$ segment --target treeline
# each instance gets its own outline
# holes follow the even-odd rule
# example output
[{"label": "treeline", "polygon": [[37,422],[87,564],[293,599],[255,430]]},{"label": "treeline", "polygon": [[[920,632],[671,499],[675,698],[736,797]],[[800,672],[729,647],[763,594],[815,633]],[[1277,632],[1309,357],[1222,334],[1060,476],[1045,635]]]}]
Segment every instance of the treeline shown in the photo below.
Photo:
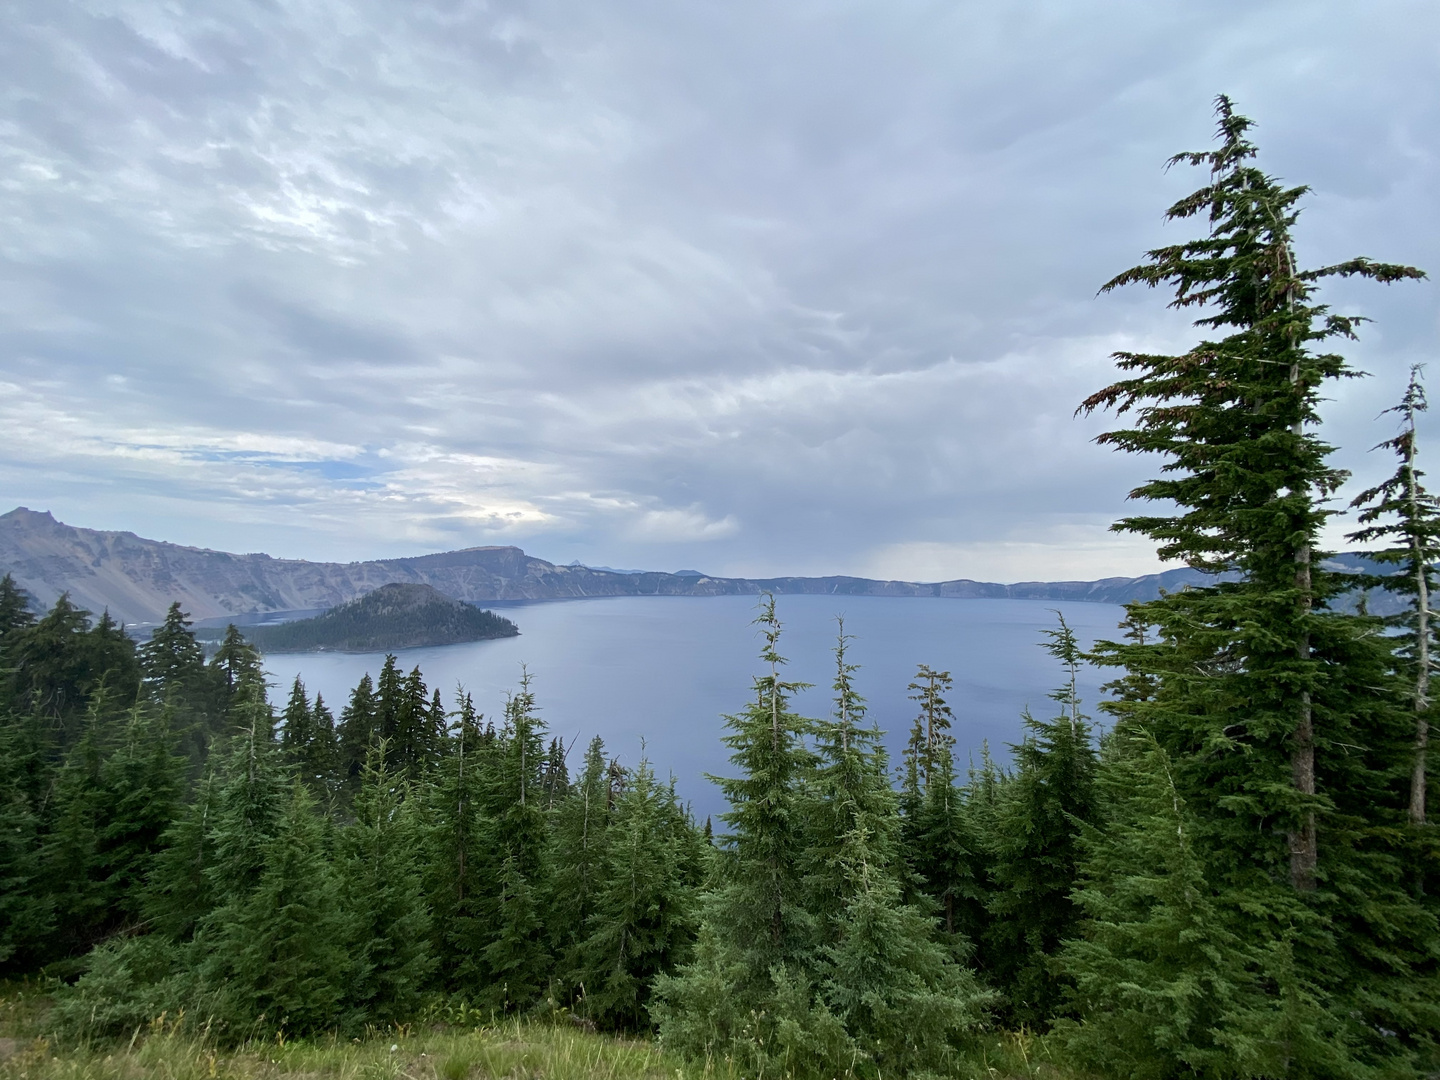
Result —
[{"label": "treeline", "polygon": [[[94,625],[65,601],[35,622],[10,582],[0,587],[0,663],[4,664],[0,959],[10,974],[45,970],[72,981],[58,993],[57,1022],[69,1034],[126,1034],[166,1010],[220,1037],[341,1030],[413,1018],[447,1000],[491,1012],[566,1012],[611,1030],[648,1031],[696,1063],[727,1061],[745,1077],[921,1076],[962,1073],[979,1033],[998,1026],[1049,1032],[1048,1046],[1072,1072],[1111,1078],[1400,1078],[1440,1072],[1440,844],[1427,814],[1440,510],[1416,465],[1423,390],[1416,372],[1399,404],[1395,475],[1357,499],[1357,532],[1393,570],[1362,581],[1400,599],[1401,612],[1381,618],[1337,605],[1356,578],[1328,571],[1317,541],[1343,477],[1318,434],[1321,394],[1353,371],[1326,345],[1359,325],[1315,302],[1316,283],[1329,276],[1416,279],[1418,270],[1361,259],[1308,271],[1297,267],[1289,236],[1303,188],[1284,188],[1254,166],[1247,121],[1220,99],[1221,147],[1176,159],[1208,170],[1205,186],[1170,209],[1172,219],[1207,218],[1202,238],[1157,250],[1111,283],[1173,286],[1177,306],[1202,305],[1206,338],[1181,356],[1120,353],[1121,379],[1083,404],[1134,418],[1102,442],[1161,457],[1161,477],[1135,492],[1156,507],[1117,526],[1153,539],[1162,555],[1214,575],[1212,584],[1129,606],[1121,637],[1084,652],[1062,621],[1046,642],[1061,671],[1051,716],[1029,717],[1009,767],[956,761],[949,673],[921,666],[912,687],[917,718],[895,772],[856,692],[842,626],[827,718],[796,714],[773,601],[762,609],[764,670],[745,709],[727,719],[724,827],[701,830],[645,763],[627,772],[595,741],[573,777],[524,680],[493,725],[462,695],[450,705],[390,659],[375,684],[364,678],[338,716],[297,684],[278,717],[267,702],[255,652],[234,631],[207,663],[178,609],[140,650],[106,618]],[[1103,736],[1081,709],[1075,675],[1085,662],[1112,668]]]}]

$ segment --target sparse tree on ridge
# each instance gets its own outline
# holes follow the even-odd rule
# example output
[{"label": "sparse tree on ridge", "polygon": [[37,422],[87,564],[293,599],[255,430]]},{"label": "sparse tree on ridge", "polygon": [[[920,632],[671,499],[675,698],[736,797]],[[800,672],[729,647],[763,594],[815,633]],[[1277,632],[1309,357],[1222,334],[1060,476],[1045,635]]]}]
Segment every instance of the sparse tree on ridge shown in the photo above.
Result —
[{"label": "sparse tree on ridge", "polygon": [[1356,542],[1391,541],[1392,547],[1368,554],[1370,559],[1395,568],[1389,575],[1368,575],[1364,584],[1397,593],[1406,599],[1407,609],[1385,621],[1400,632],[1398,653],[1409,668],[1409,683],[1415,722],[1414,752],[1409,781],[1408,815],[1414,825],[1426,822],[1427,782],[1427,758],[1431,707],[1430,682],[1440,658],[1436,637],[1436,613],[1430,608],[1436,585],[1435,566],[1440,559],[1440,503],[1421,483],[1424,473],[1417,467],[1418,445],[1415,416],[1428,408],[1419,366],[1411,368],[1410,379],[1400,404],[1387,411],[1402,416],[1401,432],[1378,447],[1394,450],[1401,463],[1391,478],[1355,497],[1351,506],[1361,508],[1358,520],[1364,526],[1347,537]]}]

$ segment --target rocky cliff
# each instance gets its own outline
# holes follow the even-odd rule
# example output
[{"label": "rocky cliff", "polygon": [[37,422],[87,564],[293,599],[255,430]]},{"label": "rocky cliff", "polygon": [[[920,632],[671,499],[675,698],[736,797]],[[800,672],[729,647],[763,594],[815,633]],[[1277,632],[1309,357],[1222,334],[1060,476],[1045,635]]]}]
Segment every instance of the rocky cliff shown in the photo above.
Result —
[{"label": "rocky cliff", "polygon": [[1201,577],[1184,568],[1157,575],[1089,581],[990,583],[962,579],[931,583],[887,581],[842,576],[751,579],[712,577],[696,573],[624,572],[552,564],[512,546],[479,547],[411,558],[339,563],[278,559],[262,554],[235,554],[144,539],[132,533],[76,528],[22,507],[0,516],[0,574],[9,572],[39,603],[48,606],[65,590],[77,604],[97,613],[106,609],[127,623],[154,623],[175,600],[197,620],[260,612],[331,608],[392,582],[424,583],[453,598],[477,602],[647,595],[828,594],[968,598],[1019,598],[1119,603],[1155,597],[1161,587],[1172,589]]}]

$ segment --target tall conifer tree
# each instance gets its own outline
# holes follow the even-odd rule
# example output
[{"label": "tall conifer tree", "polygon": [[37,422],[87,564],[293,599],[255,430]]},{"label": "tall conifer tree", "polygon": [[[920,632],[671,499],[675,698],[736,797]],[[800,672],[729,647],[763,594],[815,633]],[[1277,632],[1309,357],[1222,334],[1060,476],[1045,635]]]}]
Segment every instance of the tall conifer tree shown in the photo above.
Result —
[{"label": "tall conifer tree", "polygon": [[1334,313],[1314,298],[1318,281],[1359,275],[1382,283],[1423,276],[1419,270],[1362,259],[1302,270],[1294,258],[1292,233],[1305,187],[1285,187],[1255,166],[1250,122],[1220,98],[1218,149],[1173,158],[1209,170],[1206,184],[1170,208],[1171,220],[1206,219],[1205,236],[1151,251],[1145,263],[1114,278],[1105,289],[1133,283],[1174,288],[1173,307],[1204,309],[1196,325],[1217,333],[1181,355],[1116,354],[1125,378],[1086,399],[1081,411],[1109,408],[1136,415],[1135,425],[1100,437],[1117,449],[1161,455],[1163,475],[1131,493],[1175,510],[1125,518],[1114,527],[1155,539],[1159,555],[1215,575],[1214,584],[1170,594],[1137,609],[1156,635],[1148,641],[1102,645],[1098,655],[1150,680],[1155,695],[1127,707],[1127,719],[1144,727],[1171,758],[1177,788],[1197,820],[1194,849],[1227,915],[1265,947],[1276,1018],[1275,1040],[1305,1046],[1313,1067],[1340,1076],[1429,1051],[1437,993],[1433,957],[1411,943],[1431,939],[1430,918],[1405,891],[1403,866],[1385,832],[1404,814],[1404,796],[1392,782],[1398,761],[1413,761],[1414,715],[1400,706],[1388,644],[1368,620],[1329,611],[1329,601],[1347,585],[1326,567],[1315,550],[1328,496],[1344,481],[1316,430],[1321,397],[1335,381],[1356,375],[1341,355],[1321,351],[1331,340],[1354,337],[1361,319]]}]

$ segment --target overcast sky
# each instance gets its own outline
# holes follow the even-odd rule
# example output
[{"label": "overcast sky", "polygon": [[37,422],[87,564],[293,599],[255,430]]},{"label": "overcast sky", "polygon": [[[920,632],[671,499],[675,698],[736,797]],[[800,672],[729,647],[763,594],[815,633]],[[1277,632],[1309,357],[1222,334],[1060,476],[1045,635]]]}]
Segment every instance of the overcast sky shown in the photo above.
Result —
[{"label": "overcast sky", "polygon": [[[1151,247],[1194,231],[1162,223],[1164,207],[1201,181],[1190,169],[1162,170],[1168,154],[1210,145],[1213,96],[1226,91],[1257,121],[1264,168],[1315,189],[1299,226],[1300,257],[1311,264],[1360,254],[1440,270],[1440,6],[1432,1],[876,3],[727,0],[100,2],[25,1],[0,5],[0,498],[82,524],[216,548],[343,560],[507,542],[554,561],[730,573],[849,573],[910,578],[1051,578],[1146,572],[1158,565],[1147,546],[1104,531],[1153,466],[1090,444],[1105,421],[1072,419],[1076,402],[1109,379],[1115,348],[1182,349],[1193,335],[1156,292],[1096,295],[1096,288]],[[1393,432],[1376,414],[1399,394],[1408,364],[1438,356],[1440,277],[1415,285],[1340,284],[1325,298],[1376,320],[1349,354],[1376,377],[1340,389],[1325,432],[1361,480],[1391,467],[1365,449]]]}]

